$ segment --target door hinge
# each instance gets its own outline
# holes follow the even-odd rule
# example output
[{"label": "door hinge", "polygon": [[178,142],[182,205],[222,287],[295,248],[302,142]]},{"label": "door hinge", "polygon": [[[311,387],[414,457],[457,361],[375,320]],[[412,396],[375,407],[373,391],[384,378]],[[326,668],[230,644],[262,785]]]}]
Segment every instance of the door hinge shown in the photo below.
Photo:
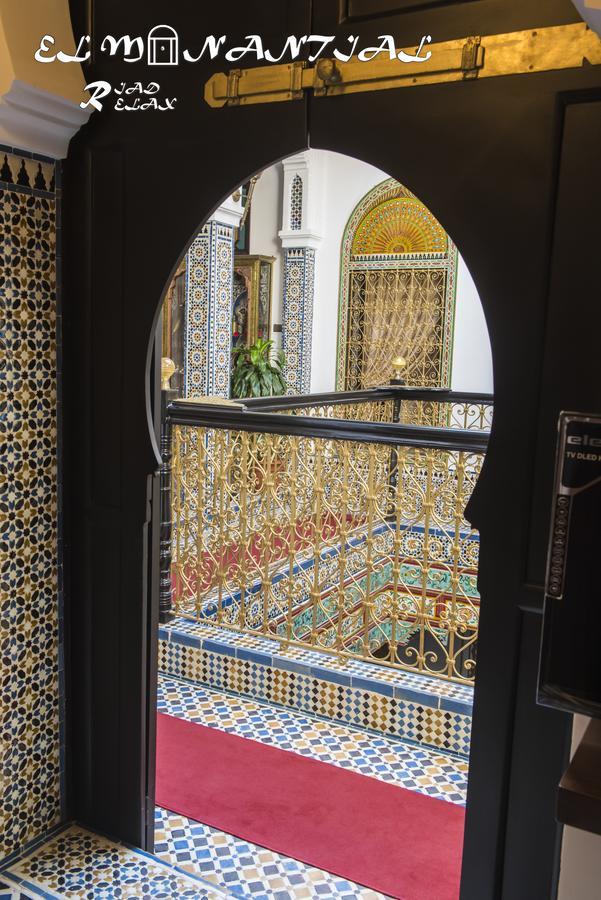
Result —
[{"label": "door hinge", "polygon": [[[601,64],[601,39],[584,22],[495,35],[475,36],[428,45],[431,55],[427,61],[407,63],[379,56],[365,63],[353,58],[346,62],[322,57],[314,67],[304,61],[232,70],[228,73],[216,73],[205,84],[205,100],[212,108],[288,101],[300,99],[310,92],[317,97],[334,96],[362,92],[519,74],[524,74]],[[414,49],[404,50],[409,55],[415,53]]]}]

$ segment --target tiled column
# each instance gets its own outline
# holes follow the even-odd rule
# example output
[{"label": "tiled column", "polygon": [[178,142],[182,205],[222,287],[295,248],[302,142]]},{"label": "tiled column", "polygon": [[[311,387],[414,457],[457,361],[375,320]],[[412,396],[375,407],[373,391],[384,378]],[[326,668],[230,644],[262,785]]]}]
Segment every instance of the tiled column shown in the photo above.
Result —
[{"label": "tiled column", "polygon": [[321,215],[321,172],[314,161],[310,163],[308,154],[303,153],[285,160],[282,164],[284,171],[282,229],[279,234],[284,252],[284,277],[282,333],[282,346],[286,359],[284,370],[289,394],[309,393],[311,388],[311,364],[316,252],[320,237],[315,227]]},{"label": "tiled column", "polygon": [[190,247],[187,257],[185,379],[185,397],[214,396],[229,397],[230,391],[232,288],[235,230],[242,215],[241,202],[229,198],[214,214],[203,227]]}]

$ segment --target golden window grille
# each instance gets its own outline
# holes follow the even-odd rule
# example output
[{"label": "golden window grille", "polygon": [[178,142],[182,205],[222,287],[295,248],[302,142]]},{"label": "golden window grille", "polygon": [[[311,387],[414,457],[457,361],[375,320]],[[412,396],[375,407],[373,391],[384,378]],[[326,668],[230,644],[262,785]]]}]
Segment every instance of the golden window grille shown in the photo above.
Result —
[{"label": "golden window grille", "polygon": [[402,355],[407,364],[403,375],[408,385],[433,387],[442,385],[447,283],[446,269],[412,269],[367,270],[351,272],[346,355],[346,390],[366,389],[389,383],[391,375],[391,359]]}]

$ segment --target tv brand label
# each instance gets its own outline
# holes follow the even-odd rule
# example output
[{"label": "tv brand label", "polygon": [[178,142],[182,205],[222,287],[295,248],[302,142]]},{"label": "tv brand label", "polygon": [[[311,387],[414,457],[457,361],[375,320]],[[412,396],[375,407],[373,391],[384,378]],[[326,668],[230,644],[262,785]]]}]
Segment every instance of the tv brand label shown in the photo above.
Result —
[{"label": "tv brand label", "polygon": [[[577,499],[601,483],[601,416],[561,413],[559,419],[559,438],[556,465],[554,500],[549,542],[545,591],[548,597],[560,600],[564,595],[570,533],[573,526],[574,508],[578,511],[576,519],[581,528],[581,504]],[[595,491],[585,496],[595,503]]]}]

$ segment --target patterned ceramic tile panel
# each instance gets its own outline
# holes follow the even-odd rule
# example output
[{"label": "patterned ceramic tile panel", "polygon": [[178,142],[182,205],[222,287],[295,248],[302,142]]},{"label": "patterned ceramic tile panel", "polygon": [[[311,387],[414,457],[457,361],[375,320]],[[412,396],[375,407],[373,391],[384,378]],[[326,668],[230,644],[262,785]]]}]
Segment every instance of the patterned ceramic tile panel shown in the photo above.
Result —
[{"label": "patterned ceramic tile panel", "polygon": [[53,161],[3,149],[0,153],[0,225],[3,261],[0,287],[3,304],[0,373],[0,512],[3,522],[0,549],[0,859],[52,826],[60,818],[59,630],[57,504],[57,348],[56,220],[58,199]]},{"label": "patterned ceramic tile panel", "polygon": [[303,197],[303,181],[300,175],[296,174],[292,181],[290,191],[290,219],[289,226],[291,230],[300,230],[302,225]]},{"label": "patterned ceramic tile panel", "polygon": [[229,892],[222,890],[197,876],[185,873],[142,851],[132,849],[94,834],[74,824],[11,866],[5,872],[10,880],[32,896],[109,900],[135,898],[156,898],[162,900],[176,898],[207,898],[229,896]]},{"label": "patterned ceramic tile panel", "polygon": [[210,395],[229,397],[230,384],[231,332],[231,317],[234,237],[232,227],[211,220],[202,229],[188,251],[187,266],[187,313],[185,376],[186,396],[195,397]]},{"label": "patterned ceramic tile panel", "polygon": [[22,900],[26,895],[17,888],[1,881],[0,882],[0,900]]},{"label": "patterned ceramic tile panel", "polygon": [[303,670],[308,672],[313,668],[326,669],[341,676],[356,677],[366,681],[372,680],[381,684],[390,684],[395,687],[397,696],[402,696],[406,688],[408,696],[411,689],[423,694],[458,700],[471,707],[473,700],[473,687],[360,660],[351,660],[301,647],[290,646],[286,647],[280,642],[265,637],[238,633],[185,618],[178,618],[161,630],[161,636],[168,638],[172,633],[174,640],[186,641],[186,636],[193,636],[199,639],[198,647],[206,643],[224,650],[228,646],[232,651],[241,648],[256,651],[257,657],[271,662],[275,660],[297,662],[303,665]]},{"label": "patterned ceramic tile panel", "polygon": [[[457,710],[437,708],[418,701],[420,695],[415,692],[412,700],[395,696],[391,685],[382,686],[386,693],[362,689],[352,684],[336,683],[337,673],[323,670],[319,673],[290,670],[274,657],[270,663],[259,662],[251,651],[224,646],[217,652],[198,646],[180,643],[172,633],[172,639],[159,641],[159,667],[162,672],[219,690],[223,690],[319,716],[397,738],[444,749],[466,757],[469,753],[471,722],[471,707],[462,702],[443,698],[425,698],[435,704],[456,705]],[[252,657],[242,659],[237,653]]]},{"label": "patterned ceramic tile panel", "polygon": [[310,247],[286,248],[284,264],[284,283],[282,339],[282,347],[286,357],[284,372],[289,394],[310,393],[312,332],[315,270],[315,251]]}]

